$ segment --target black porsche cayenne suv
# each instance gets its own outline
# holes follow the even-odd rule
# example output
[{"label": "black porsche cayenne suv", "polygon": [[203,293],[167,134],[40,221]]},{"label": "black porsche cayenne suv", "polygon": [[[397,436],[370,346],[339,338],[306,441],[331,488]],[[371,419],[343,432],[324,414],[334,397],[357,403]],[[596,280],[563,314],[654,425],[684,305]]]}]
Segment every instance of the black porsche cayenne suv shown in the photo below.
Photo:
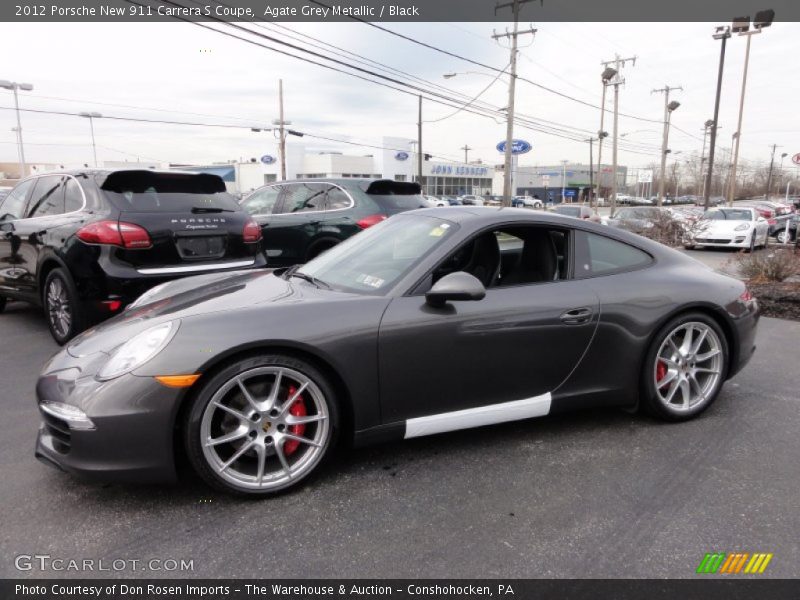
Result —
[{"label": "black porsche cayenne suv", "polygon": [[83,170],[37,175],[21,181],[0,203],[0,313],[9,299],[24,300],[44,307],[53,337],[60,345],[95,323],[116,314],[145,291],[165,281],[194,274],[265,266],[267,260],[261,249],[261,229],[226,190],[223,180],[216,175],[165,171],[133,170]]}]

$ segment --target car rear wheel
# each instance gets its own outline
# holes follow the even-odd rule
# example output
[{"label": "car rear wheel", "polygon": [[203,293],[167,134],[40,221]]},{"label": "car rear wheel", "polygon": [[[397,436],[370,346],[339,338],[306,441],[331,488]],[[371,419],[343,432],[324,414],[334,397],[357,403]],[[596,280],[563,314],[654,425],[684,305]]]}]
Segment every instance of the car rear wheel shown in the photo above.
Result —
[{"label": "car rear wheel", "polygon": [[645,360],[642,376],[642,398],[644,408],[652,415],[665,420],[680,421],[695,417],[713,403],[723,384],[728,360],[728,346],[725,337],[718,324],[712,318],[700,313],[691,313],[675,318],[663,327],[655,337]]},{"label": "car rear wheel", "polygon": [[77,292],[74,283],[68,273],[62,269],[58,268],[52,270],[47,276],[43,290],[43,303],[52,336],[59,345],[63,345],[84,329],[83,311],[79,303]]},{"label": "car rear wheel", "polygon": [[283,355],[265,355],[239,360],[222,369],[203,386],[189,411],[184,429],[185,443],[190,461],[198,474],[212,487],[238,495],[266,496],[294,486],[316,471],[334,445],[338,427],[338,414],[333,389],[321,372],[305,361]]}]

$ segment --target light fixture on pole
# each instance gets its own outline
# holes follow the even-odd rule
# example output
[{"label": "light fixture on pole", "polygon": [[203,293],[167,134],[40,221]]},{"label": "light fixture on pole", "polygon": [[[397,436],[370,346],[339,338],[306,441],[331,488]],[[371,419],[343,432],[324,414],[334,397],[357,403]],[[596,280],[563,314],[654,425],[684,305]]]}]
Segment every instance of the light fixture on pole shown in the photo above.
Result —
[{"label": "light fixture on pole", "polygon": [[96,149],[95,137],[93,125],[93,120],[96,118],[102,118],[102,114],[95,112],[80,112],[79,116],[89,119],[91,132],[93,153],[94,161],[94,165],[97,169],[98,165]]},{"label": "light fixture on pole", "polygon": [[715,101],[714,115],[712,121],[708,162],[708,167],[704,189],[704,206],[707,211],[710,206],[710,199],[716,141],[716,134],[718,129],[719,115],[719,111],[726,45],[727,40],[731,37],[731,26],[717,26],[712,37],[716,40],[721,40],[721,44]]},{"label": "light fixture on pole", "polygon": [[606,91],[610,81],[617,75],[617,70],[609,66],[601,73],[602,92],[600,128],[598,131],[598,158],[597,181],[597,188],[595,194],[595,198],[599,198],[601,188],[602,158],[603,139],[609,135],[604,129],[604,121],[606,98]]},{"label": "light fixture on pole", "polygon": [[19,177],[21,179],[25,177],[25,164],[24,149],[21,122],[18,95],[18,90],[29,91],[33,91],[33,85],[28,83],[19,83],[6,80],[0,80],[0,88],[11,90],[13,91],[14,97],[17,126],[16,130],[18,143],[19,166],[20,170]]},{"label": "light fixture on pole", "polygon": [[746,36],[747,39],[738,117],[738,122],[735,134],[735,141],[733,159],[731,169],[731,180],[728,193],[728,202],[731,206],[735,198],[736,175],[741,137],[742,122],[751,44],[752,35],[760,34],[763,28],[770,26],[774,19],[774,9],[757,12],[753,24],[753,30],[750,30],[750,16],[735,18],[732,24],[731,31],[739,36]]}]

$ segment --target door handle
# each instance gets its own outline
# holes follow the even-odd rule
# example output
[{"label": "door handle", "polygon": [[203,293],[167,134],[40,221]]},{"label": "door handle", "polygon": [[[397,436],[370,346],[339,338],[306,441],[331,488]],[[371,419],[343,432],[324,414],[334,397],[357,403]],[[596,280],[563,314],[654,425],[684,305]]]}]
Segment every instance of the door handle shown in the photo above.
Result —
[{"label": "door handle", "polygon": [[591,318],[593,312],[590,308],[584,307],[569,310],[561,314],[560,319],[563,323],[570,325],[575,324],[580,324],[588,322]]}]

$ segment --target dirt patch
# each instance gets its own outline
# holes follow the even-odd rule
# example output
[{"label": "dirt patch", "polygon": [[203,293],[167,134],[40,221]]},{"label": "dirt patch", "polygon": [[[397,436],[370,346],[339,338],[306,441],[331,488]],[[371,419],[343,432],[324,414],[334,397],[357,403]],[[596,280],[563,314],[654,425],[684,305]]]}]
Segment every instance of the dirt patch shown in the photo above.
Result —
[{"label": "dirt patch", "polygon": [[800,321],[800,282],[767,282],[761,283],[750,281],[747,285],[751,292],[757,299],[763,316],[780,318]]}]

